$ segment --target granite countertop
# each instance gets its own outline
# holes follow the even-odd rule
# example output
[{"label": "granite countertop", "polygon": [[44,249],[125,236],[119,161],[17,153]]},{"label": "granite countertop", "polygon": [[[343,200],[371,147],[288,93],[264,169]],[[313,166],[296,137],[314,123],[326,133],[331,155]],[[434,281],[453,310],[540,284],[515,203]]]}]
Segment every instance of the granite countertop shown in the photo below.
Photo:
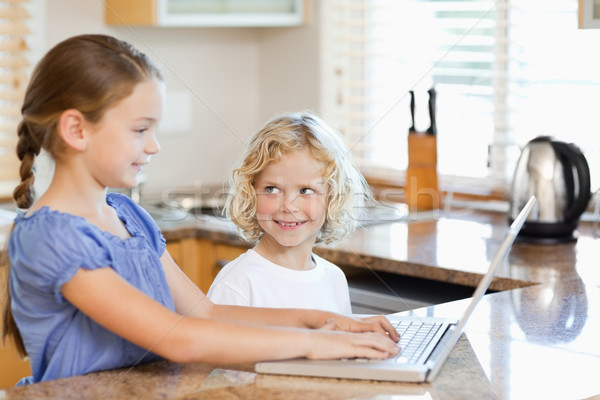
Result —
[{"label": "granite countertop", "polygon": [[[466,209],[458,209],[450,212],[435,211],[425,216],[393,223],[383,223],[360,228],[348,239],[330,246],[318,245],[315,249],[316,253],[337,264],[422,278],[475,287],[485,272],[508,230],[507,218],[504,213]],[[600,280],[600,268],[596,268],[600,231],[597,223],[586,222],[580,224],[577,232],[578,240],[567,243],[548,245],[515,242],[503,266],[498,270],[490,288],[500,291],[560,280],[576,278],[583,274],[586,278]],[[222,218],[208,217],[204,215],[173,214],[158,222],[167,240],[174,240],[191,237],[206,238],[216,242],[245,247],[251,246],[238,237],[234,225]]]},{"label": "granite countertop", "polygon": [[[14,399],[87,398],[235,399],[240,398],[285,399],[307,398],[342,399],[348,398],[407,399],[569,399],[600,398],[600,382],[590,378],[600,369],[600,348],[595,340],[600,336],[600,267],[598,259],[600,240],[595,224],[581,224],[578,241],[559,245],[515,244],[493,283],[497,293],[486,295],[467,324],[465,331],[436,380],[430,384],[408,384],[354,380],[311,378],[254,374],[252,365],[218,366],[198,363],[180,364],[165,361],[136,366],[129,369],[107,371],[0,391],[0,398]],[[317,252],[337,263],[424,278],[474,286],[487,268],[507,229],[506,218],[501,214],[460,210],[452,213],[419,220],[376,225],[360,230],[348,240],[333,247],[318,247]],[[212,219],[187,218],[158,221],[168,240],[189,237],[203,237],[219,242],[244,246],[229,223]],[[466,306],[466,299],[414,310],[416,314],[459,318]]]}]

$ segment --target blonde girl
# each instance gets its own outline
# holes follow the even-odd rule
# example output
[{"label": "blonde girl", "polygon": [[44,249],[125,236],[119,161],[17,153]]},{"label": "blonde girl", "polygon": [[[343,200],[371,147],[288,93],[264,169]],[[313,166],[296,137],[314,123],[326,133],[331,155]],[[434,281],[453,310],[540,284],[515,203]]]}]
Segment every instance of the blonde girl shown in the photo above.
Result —
[{"label": "blonde girl", "polygon": [[365,202],[371,200],[370,191],[363,177],[352,165],[349,152],[336,132],[313,112],[304,111],[281,115],[271,120],[252,139],[239,168],[234,170],[230,186],[231,190],[226,207],[228,215],[248,241],[255,243],[255,247],[227,265],[221,270],[208,293],[209,298],[216,303],[263,307],[314,308],[349,314],[351,309],[347,282],[343,272],[336,266],[313,253],[315,243],[330,243],[343,239],[353,232]]}]

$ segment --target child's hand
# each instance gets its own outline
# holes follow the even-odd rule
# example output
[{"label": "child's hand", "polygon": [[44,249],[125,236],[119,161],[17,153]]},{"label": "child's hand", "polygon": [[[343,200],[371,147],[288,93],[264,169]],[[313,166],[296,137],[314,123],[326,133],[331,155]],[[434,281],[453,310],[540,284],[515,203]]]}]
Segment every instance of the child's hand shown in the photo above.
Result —
[{"label": "child's hand", "polygon": [[[388,338],[376,333],[371,332],[359,333],[337,332],[324,332],[320,329],[310,332],[310,342],[306,356],[309,359],[336,359],[345,358],[384,359],[397,355],[400,349],[397,344],[392,341]],[[322,327],[325,329],[331,329],[335,322],[332,320]]]},{"label": "child's hand", "polygon": [[396,330],[391,324],[388,319],[381,315],[379,316],[375,316],[361,319],[362,322],[368,324],[372,324],[377,326],[385,331],[390,337],[394,342],[398,342],[400,337],[400,336]]},{"label": "child's hand", "polygon": [[395,342],[398,342],[399,338],[399,334],[397,332],[387,319],[383,316],[377,316],[360,319],[355,319],[339,315],[334,318],[329,318],[326,323],[321,329],[330,330],[341,330],[351,332],[375,332],[387,336]]}]

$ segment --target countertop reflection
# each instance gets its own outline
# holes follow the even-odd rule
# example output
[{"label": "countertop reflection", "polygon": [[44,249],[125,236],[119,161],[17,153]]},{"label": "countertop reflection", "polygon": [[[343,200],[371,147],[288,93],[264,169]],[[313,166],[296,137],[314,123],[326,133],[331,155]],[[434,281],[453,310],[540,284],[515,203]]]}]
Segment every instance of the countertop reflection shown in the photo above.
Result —
[{"label": "countertop reflection", "polygon": [[[506,399],[538,398],[543,399],[569,399],[600,398],[600,382],[590,378],[600,367],[600,347],[597,342],[600,332],[600,289],[594,284],[586,285],[580,278],[539,285],[486,295],[469,321],[466,334],[489,383],[499,398]],[[466,299],[410,312],[417,315],[458,316],[464,311]]]}]

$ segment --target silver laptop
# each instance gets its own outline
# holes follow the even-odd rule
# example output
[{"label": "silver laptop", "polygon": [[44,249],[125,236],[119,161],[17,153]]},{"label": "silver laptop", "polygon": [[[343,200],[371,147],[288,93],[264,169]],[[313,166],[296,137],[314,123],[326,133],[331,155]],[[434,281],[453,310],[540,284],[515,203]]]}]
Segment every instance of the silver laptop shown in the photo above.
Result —
[{"label": "silver laptop", "polygon": [[463,316],[458,320],[430,317],[404,316],[388,315],[387,317],[401,335],[400,343],[401,351],[396,357],[384,360],[366,360],[362,359],[340,360],[318,360],[294,359],[277,361],[261,362],[255,364],[255,372],[262,373],[344,378],[412,382],[431,382],[436,376],[460,337],[468,319],[487,290],[497,269],[508,252],[537,199],[532,196],[511,225],[487,272],[479,283]]}]

